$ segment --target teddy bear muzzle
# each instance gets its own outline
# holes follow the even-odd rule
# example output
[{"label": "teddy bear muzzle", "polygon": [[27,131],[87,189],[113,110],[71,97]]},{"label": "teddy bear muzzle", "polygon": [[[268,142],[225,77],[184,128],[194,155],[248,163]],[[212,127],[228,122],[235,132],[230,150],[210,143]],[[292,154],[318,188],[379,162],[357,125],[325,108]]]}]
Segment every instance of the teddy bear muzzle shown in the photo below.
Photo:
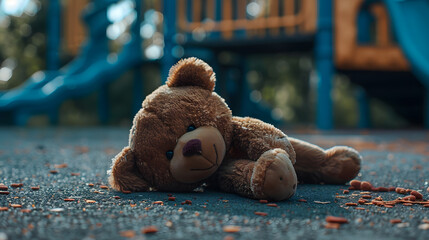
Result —
[{"label": "teddy bear muzzle", "polygon": [[181,136],[178,140],[174,150],[174,154],[170,164],[170,171],[173,177],[178,181],[184,183],[196,183],[211,176],[218,168],[222,162],[226,152],[225,142],[220,132],[215,127],[205,126],[196,129]]}]

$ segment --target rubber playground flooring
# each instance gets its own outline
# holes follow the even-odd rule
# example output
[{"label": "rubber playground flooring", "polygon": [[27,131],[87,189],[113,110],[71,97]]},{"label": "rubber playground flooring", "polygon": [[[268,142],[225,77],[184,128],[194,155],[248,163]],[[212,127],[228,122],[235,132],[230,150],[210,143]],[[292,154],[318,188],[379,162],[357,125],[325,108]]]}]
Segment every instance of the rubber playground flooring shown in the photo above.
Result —
[{"label": "rubber playground flooring", "polygon": [[[359,150],[364,159],[361,172],[357,179],[361,181],[369,181],[375,187],[399,187],[416,191],[422,194],[423,200],[412,201],[402,200],[411,193],[402,194],[378,188],[374,191],[354,190],[346,191],[350,185],[299,185],[296,194],[290,200],[282,202],[267,202],[244,198],[235,195],[209,190],[190,193],[153,192],[124,194],[109,189],[106,174],[112,159],[127,143],[129,130],[125,128],[58,128],[36,129],[0,128],[0,184],[6,185],[0,191],[0,239],[205,239],[399,239],[429,239],[429,207],[426,202],[429,198],[429,131],[344,132],[312,133],[287,133],[293,136],[327,147],[335,145],[350,145]],[[329,216],[343,217],[348,223],[329,223]]]}]

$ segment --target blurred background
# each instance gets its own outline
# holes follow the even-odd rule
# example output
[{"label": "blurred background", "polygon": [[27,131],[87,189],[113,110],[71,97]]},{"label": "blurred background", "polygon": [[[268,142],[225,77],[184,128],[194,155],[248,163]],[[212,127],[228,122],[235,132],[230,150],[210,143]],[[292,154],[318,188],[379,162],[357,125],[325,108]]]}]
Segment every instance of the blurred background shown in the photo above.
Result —
[{"label": "blurred background", "polygon": [[[53,125],[78,126],[111,125],[130,126],[134,115],[138,110],[144,97],[165,82],[168,70],[179,58],[196,56],[211,64],[217,75],[216,91],[225,99],[235,115],[256,117],[286,128],[305,129],[362,128],[423,128],[428,126],[427,73],[420,67],[428,63],[429,22],[424,12],[429,9],[429,1],[319,0],[194,0],[163,1],[146,0],[0,0],[0,125],[40,126]],[[399,23],[405,19],[408,27],[404,27]]]}]

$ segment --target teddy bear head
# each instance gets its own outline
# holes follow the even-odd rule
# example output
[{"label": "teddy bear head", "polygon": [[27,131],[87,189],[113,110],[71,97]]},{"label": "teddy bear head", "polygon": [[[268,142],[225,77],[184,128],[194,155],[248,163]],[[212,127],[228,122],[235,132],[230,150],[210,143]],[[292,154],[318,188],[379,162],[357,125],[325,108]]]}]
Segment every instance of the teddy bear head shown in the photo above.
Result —
[{"label": "teddy bear head", "polygon": [[189,58],[180,61],[170,69],[167,82],[152,93],[143,101],[142,107],[133,120],[133,126],[130,131],[129,146],[114,158],[112,168],[110,172],[110,183],[116,190],[127,190],[146,191],[150,188],[167,191],[188,191],[197,187],[206,179],[213,175],[220,165],[231,143],[232,127],[231,123],[232,113],[223,99],[213,91],[215,84],[215,75],[211,67],[203,61],[196,58]]}]

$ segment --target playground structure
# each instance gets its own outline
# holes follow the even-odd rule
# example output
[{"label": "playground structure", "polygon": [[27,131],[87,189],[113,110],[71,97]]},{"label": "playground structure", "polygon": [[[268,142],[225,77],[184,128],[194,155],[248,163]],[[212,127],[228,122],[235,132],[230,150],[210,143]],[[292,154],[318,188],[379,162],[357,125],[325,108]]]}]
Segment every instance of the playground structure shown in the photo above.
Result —
[{"label": "playground structure", "polygon": [[[110,24],[107,13],[109,7],[118,0],[99,0],[89,3],[83,14],[83,20],[87,28],[86,41],[81,47],[80,54],[68,65],[58,70],[59,23],[61,8],[58,0],[50,0],[49,4],[48,39],[48,71],[36,73],[20,87],[0,94],[0,114],[6,110],[13,115],[15,124],[24,125],[32,114],[48,113],[53,123],[58,117],[57,109],[64,100],[85,95],[99,89],[99,119],[104,123],[108,117],[107,84],[116,79],[124,72],[149,62],[159,63],[164,82],[169,69],[180,57],[197,56],[207,61],[214,67],[219,79],[217,90],[227,101],[236,115],[248,115],[272,122],[268,108],[249,100],[250,91],[246,79],[246,55],[263,53],[314,52],[318,78],[317,105],[317,126],[321,129],[333,129],[333,121],[331,92],[333,75],[338,72],[348,75],[353,82],[361,86],[359,97],[360,127],[369,127],[368,96],[379,98],[388,103],[401,114],[417,119],[417,123],[429,127],[429,30],[429,15],[425,14],[429,9],[429,0],[387,0],[383,1],[369,0],[277,0],[257,1],[235,0],[166,0],[153,7],[163,13],[163,55],[161,59],[149,59],[143,55],[142,42],[140,34],[144,1],[134,1],[135,18],[130,28],[130,40],[116,56],[109,52],[106,30]],[[138,109],[143,96],[141,75],[135,70],[134,91],[134,110]],[[218,55],[225,51],[234,52],[239,56],[239,62],[223,64],[218,61]],[[69,28],[65,33],[74,45],[80,45],[82,30]],[[66,16],[81,9],[88,2],[79,0],[66,9]],[[231,69],[238,69],[239,76],[232,77]],[[394,33],[399,44],[392,37]]]}]

